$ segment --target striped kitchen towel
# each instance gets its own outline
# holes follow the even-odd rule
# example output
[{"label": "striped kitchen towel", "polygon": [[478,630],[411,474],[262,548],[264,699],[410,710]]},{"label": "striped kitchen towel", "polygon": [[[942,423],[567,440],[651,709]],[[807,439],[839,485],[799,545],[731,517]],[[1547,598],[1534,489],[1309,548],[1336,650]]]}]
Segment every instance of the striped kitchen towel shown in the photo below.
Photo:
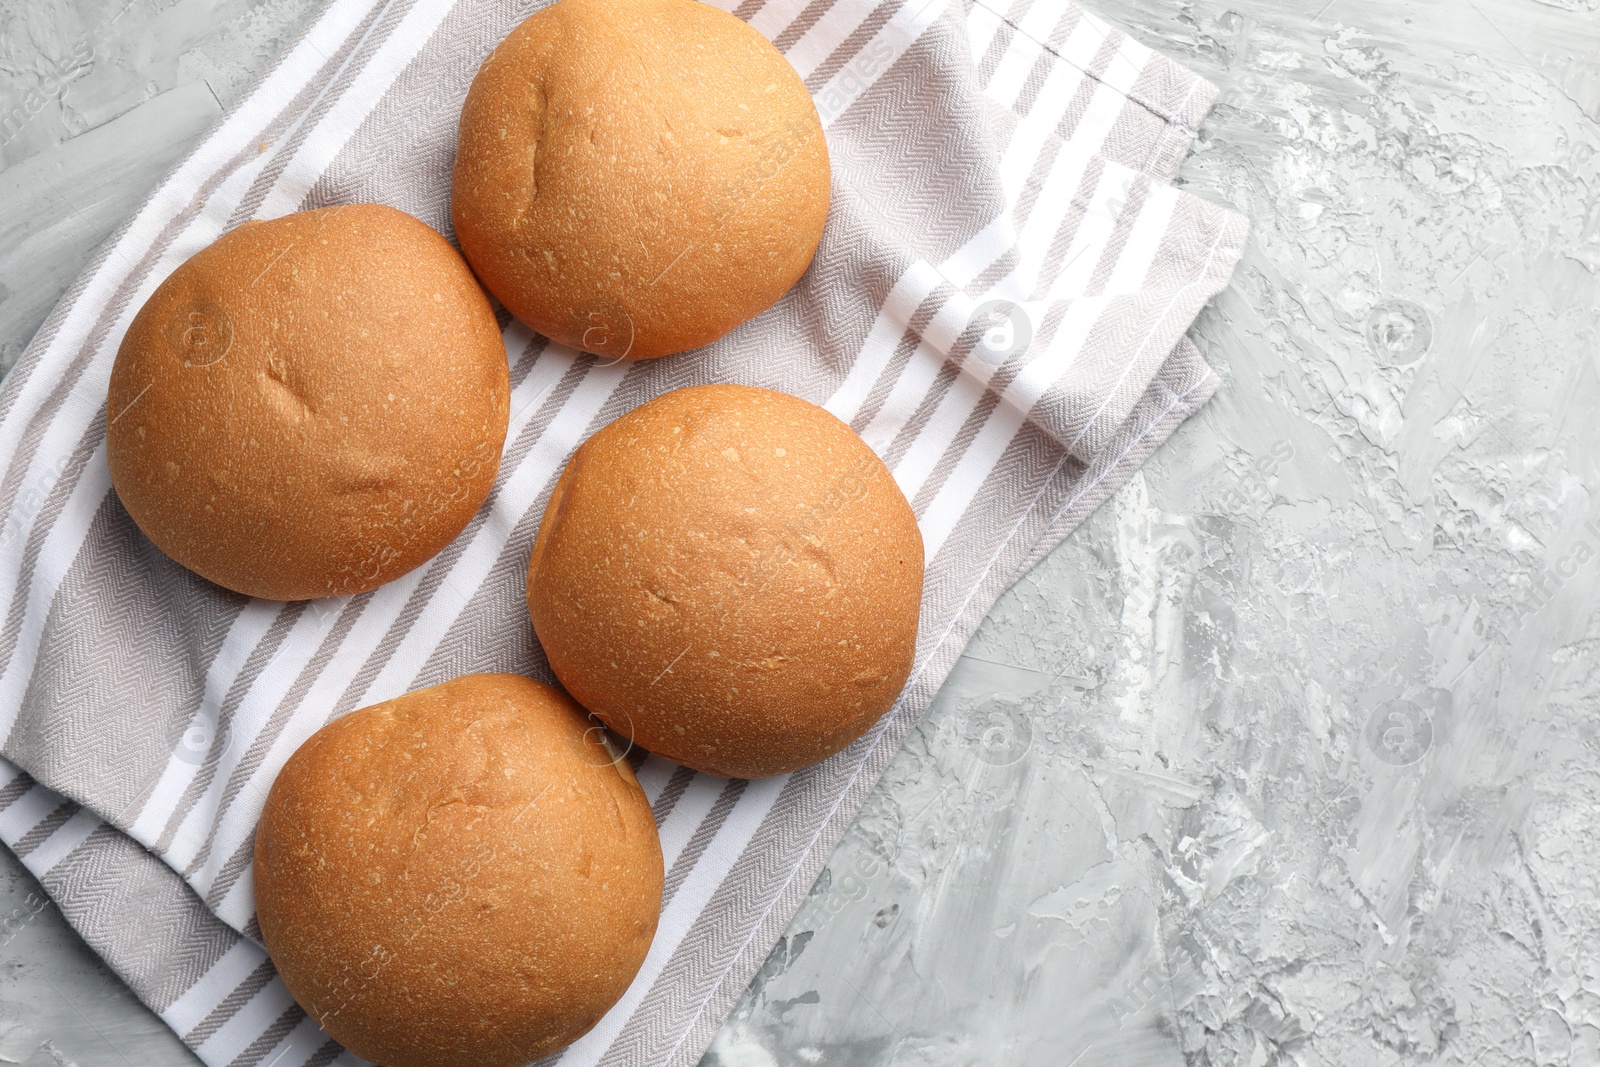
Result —
[{"label": "striped kitchen towel", "polygon": [[1105,499],[1219,384],[1183,335],[1202,305],[1227,284],[1247,234],[1242,217],[1168,186],[1216,94],[1209,84],[1073,6],[1044,0],[790,0],[719,0],[777,44],[811,89],[827,129],[834,174],[832,214],[811,270],[777,306],[704,351],[644,364],[613,364],[551,344],[510,320],[503,331],[514,391],[505,459],[489,502],[432,563],[369,594],[287,605],[232,596],[175,566],[141,537],[111,491],[103,445],[107,378],[122,332],[147,295],[181,261],[242,221],[348,201],[388,202],[449,233],[448,195],[458,109],[480,60],[536,3],[489,0],[336,0],[112,238],[48,320],[0,392],[0,836],[38,876],[72,925],[208,1065],[356,1063],[295,1006],[256,939],[250,867],[253,830],[271,780],[297,745],[334,716],[470,671],[518,671],[550,680],[523,605],[524,568],[548,492],[572,449],[604,423],[669,388],[723,380],[777,388],[823,404],[855,428],[886,460],[919,516],[928,561],[916,664],[904,696],[873,730],[831,761],[783,778],[748,782],[698,775],[651,756],[638,769],[660,825],[668,873],[659,934],[633,987],[592,1032],[558,1058],[565,1066],[694,1064],[808,890],[824,861],[998,594]]}]

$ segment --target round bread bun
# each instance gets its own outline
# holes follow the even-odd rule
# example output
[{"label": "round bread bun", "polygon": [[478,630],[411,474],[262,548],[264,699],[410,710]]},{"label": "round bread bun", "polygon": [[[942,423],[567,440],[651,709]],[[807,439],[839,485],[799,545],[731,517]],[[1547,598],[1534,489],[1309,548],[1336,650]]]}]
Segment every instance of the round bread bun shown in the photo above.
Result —
[{"label": "round bread bun", "polygon": [[589,1030],[626,990],[647,954],[659,918],[664,862],[651,809],[629,765],[611,752],[597,723],[559,691],[523,676],[469,675],[354,712],[319,730],[294,753],[272,785],[254,841],[254,888],[261,936],[287,988],[309,1015],[352,1053],[387,1067],[521,1067],[565,1046]]},{"label": "round bread bun", "polygon": [[617,731],[649,749],[698,770],[743,779],[785,773],[828,757],[859,737],[897,699],[913,662],[923,577],[923,545],[913,512],[884,463],[845,424],[820,407],[786,394],[738,385],[711,385],[671,391],[609,424],[577,449],[553,491],[533,548],[527,590],[532,621],[555,674],[572,695]]},{"label": "round bread bun", "polygon": [[821,121],[801,78],[772,44],[741,20],[700,0],[559,0],[523,22],[488,57],[471,85],[462,113],[453,182],[453,222],[464,253],[488,289],[528,326],[565,345],[615,358],[647,359],[708,344],[774,304],[806,271],[820,239],[830,204],[830,170]]},{"label": "round bread bun", "polygon": [[214,583],[246,595],[286,601],[358,593],[377,587],[428,560],[459,533],[484,500],[496,476],[509,418],[508,364],[492,306],[450,243],[422,222],[390,207],[362,203],[243,224],[181,264],[153,293],[128,328],[111,373],[107,405],[107,455],[113,486],[134,523],[167,555]]}]

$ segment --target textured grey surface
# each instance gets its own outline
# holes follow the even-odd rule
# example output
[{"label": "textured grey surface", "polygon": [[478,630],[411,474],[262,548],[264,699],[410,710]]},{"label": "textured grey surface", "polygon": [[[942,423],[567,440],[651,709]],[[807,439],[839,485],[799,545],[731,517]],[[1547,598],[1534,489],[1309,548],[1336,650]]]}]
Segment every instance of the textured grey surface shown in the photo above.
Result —
[{"label": "textured grey surface", "polygon": [[39,885],[6,850],[0,872],[0,1064],[25,1064],[31,1067],[122,1065],[189,1065],[199,1063],[160,1019],[146,1009],[88,948],[46,898]]},{"label": "textured grey surface", "polygon": [[[1233,288],[1203,317],[1194,335],[1228,384],[1126,489],[1000,601],[922,728],[902,752],[708,1057],[708,1067],[826,1064],[1600,1064],[1600,863],[1588,843],[1600,836],[1600,677],[1593,656],[1600,643],[1600,500],[1590,500],[1600,461],[1600,313],[1600,4],[1593,0],[1197,2],[1106,0],[1088,6],[1224,87],[1182,184],[1251,215],[1253,242]],[[0,184],[0,351],[11,360],[93,248],[309,13],[309,2],[61,0],[1,10],[0,99],[7,117]],[[190,1057],[78,945],[24,874],[0,879],[0,1056],[25,1063],[191,1063]]]},{"label": "textured grey surface", "polygon": [[1597,305],[1600,262],[1600,17],[1593,1],[1222,3],[1099,3],[1101,12],[1225,87],[1182,184],[1248,212],[1254,237],[1231,290],[1203,315],[1194,335],[1227,384],[1125,489],[999,603],[925,724],[902,752],[711,1053],[719,1067],[807,1064],[1324,1064],[1600,1064],[1597,733],[1600,555]]}]

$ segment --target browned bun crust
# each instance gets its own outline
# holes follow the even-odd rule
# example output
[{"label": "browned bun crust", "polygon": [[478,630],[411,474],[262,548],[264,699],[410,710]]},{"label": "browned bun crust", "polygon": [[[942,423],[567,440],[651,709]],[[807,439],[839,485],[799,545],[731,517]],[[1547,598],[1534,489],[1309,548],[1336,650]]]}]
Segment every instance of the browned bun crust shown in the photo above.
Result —
[{"label": "browned bun crust", "polygon": [[397,209],[369,204],[323,209],[240,226],[184,262],[158,287],[135,317],[121,344],[110,378],[107,406],[107,456],[113,483],[126,511],[155,544],[178,562],[221,586],[249,595],[287,601],[368,591],[428,560],[459,533],[485,498],[496,476],[509,416],[508,366],[493,309],[460,255],[433,229]]},{"label": "browned bun crust", "polygon": [[355,712],[319,730],[295,752],[272,785],[256,834],[253,882],[262,937],[286,986],[303,1008],[352,1053],[388,1067],[522,1067],[572,1042],[592,1027],[627,988],[644,959],[658,923],[663,879],[662,853],[650,807],[629,766],[599,742],[604,732],[563,693],[516,675],[470,675]]},{"label": "browned bun crust", "polygon": [[737,385],[712,385],[671,391],[609,424],[576,451],[552,493],[532,552],[527,593],[535,630],[561,683],[586,707],[645,747],[699,770],[732,777],[757,777],[787,772],[828,757],[862,734],[896,699],[912,666],[923,577],[923,545],[913,512],[883,462],[843,423],[820,407],[782,393]]},{"label": "browned bun crust", "polygon": [[487,288],[528,325],[560,343],[609,356],[643,360],[708,344],[775,303],[802,276],[818,245],[830,204],[829,162],[820,119],[802,80],[781,54],[745,22],[700,0],[560,0],[524,21],[484,62],[464,102],[453,182],[453,221],[464,253]]}]

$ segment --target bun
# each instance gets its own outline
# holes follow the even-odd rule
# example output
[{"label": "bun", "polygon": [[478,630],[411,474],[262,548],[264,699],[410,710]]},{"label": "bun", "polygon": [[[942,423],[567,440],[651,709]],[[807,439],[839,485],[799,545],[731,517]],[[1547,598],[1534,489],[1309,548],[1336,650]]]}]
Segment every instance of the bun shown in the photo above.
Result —
[{"label": "bun", "polygon": [[664,863],[650,807],[627,762],[612,758],[599,728],[568,697],[531,679],[513,675],[470,675],[354,712],[318,731],[290,758],[271,788],[255,839],[254,882],[261,936],[286,986],[307,1013],[357,1056],[391,1067],[522,1067],[574,1041],[591,1028],[625,991],[646,956],[659,918]]},{"label": "bun", "polygon": [[509,415],[508,365],[493,309],[463,260],[438,233],[400,210],[370,204],[318,210],[240,226],[180,265],[153,293],[129,326],[111,372],[107,403],[107,457],[115,490],[135,523],[170,557],[213,582],[245,595],[290,600],[367,591],[425,562],[458,534],[488,494],[497,472]]},{"label": "bun", "polygon": [[746,778],[784,773],[826,758],[862,734],[897,698],[913,662],[923,575],[923,545],[913,512],[884,464],[845,424],[821,408],[786,394],[735,385],[712,385],[671,391],[604,427],[576,451],[553,491],[532,552],[527,593],[534,627],[556,675],[571,694],[614,729],[654,751],[707,773]]},{"label": "bun", "polygon": [[820,118],[799,75],[769,42],[739,19],[700,0],[560,0],[524,21],[483,63],[464,102],[453,182],[453,222],[464,253],[488,289],[530,327],[563,344],[608,356],[643,360],[708,344],[775,303],[807,269],[820,239],[829,206],[829,163]]}]

